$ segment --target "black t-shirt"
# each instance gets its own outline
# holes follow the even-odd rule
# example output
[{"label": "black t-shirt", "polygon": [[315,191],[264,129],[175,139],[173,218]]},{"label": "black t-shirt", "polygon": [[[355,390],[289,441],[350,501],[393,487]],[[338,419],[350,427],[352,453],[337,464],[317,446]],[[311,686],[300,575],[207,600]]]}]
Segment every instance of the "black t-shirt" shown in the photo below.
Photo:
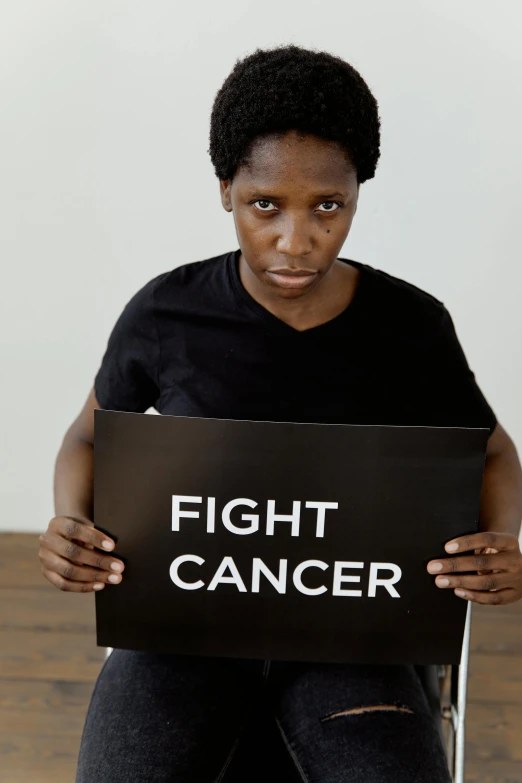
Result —
[{"label": "black t-shirt", "polygon": [[239,249],[218,256],[180,266],[154,277],[133,296],[115,324],[93,386],[102,409],[143,412],[153,406],[160,414],[237,419],[328,423],[484,427],[494,430],[496,417],[477,384],[459,342],[450,315],[443,303],[415,286],[358,261],[339,259],[362,271],[352,302],[332,320],[300,332],[264,308],[245,290],[238,272]]}]

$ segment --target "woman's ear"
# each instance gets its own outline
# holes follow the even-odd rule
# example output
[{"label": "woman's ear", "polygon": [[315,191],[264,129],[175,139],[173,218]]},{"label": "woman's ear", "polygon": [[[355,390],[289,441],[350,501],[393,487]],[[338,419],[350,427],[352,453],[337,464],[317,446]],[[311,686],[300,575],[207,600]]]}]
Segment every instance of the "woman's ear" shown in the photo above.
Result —
[{"label": "woman's ear", "polygon": [[232,210],[232,205],[230,195],[230,188],[231,180],[220,180],[220,192],[222,204],[226,211],[231,212]]},{"label": "woman's ear", "polygon": [[359,194],[360,184],[359,182],[357,185],[357,197],[354,212],[354,216],[356,212],[357,211]]}]

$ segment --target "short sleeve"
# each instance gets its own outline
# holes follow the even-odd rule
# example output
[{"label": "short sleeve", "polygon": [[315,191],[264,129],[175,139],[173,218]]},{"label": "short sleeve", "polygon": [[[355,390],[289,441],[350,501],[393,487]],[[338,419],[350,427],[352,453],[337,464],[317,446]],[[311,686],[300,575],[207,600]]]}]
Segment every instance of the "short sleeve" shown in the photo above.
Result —
[{"label": "short sleeve", "polygon": [[145,284],[130,300],[117,320],[110,335],[104,355],[94,381],[94,388],[97,400],[103,409],[136,412],[144,412],[155,404],[159,396],[159,363],[160,351],[154,309],[154,290],[162,275]]},{"label": "short sleeve", "polygon": [[424,378],[425,390],[437,419],[437,426],[448,426],[478,428],[489,428],[491,434],[497,423],[496,415],[483,394],[470,367],[457,335],[452,318],[448,310],[444,306],[441,319],[432,340],[428,340],[425,357],[426,372]]}]

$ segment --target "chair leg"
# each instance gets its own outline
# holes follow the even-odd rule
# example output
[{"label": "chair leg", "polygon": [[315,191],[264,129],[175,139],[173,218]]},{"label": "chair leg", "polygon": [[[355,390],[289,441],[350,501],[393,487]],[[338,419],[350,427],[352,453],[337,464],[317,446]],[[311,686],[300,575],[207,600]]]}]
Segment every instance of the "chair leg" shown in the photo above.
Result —
[{"label": "chair leg", "polygon": [[439,666],[439,677],[440,697],[441,717],[443,741],[448,767],[452,772],[453,777],[454,763],[454,724],[452,702],[452,678],[454,666],[449,665]]},{"label": "chair leg", "polygon": [[464,783],[465,741],[465,724],[467,697],[467,688],[469,655],[471,624],[471,602],[468,602],[460,665],[458,668],[458,685],[456,710],[455,735],[454,766],[453,783]]}]

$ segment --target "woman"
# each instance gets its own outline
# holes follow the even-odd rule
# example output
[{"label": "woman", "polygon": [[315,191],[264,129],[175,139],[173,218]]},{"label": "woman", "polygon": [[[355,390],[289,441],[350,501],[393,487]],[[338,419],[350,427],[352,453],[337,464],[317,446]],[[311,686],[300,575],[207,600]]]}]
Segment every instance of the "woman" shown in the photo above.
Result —
[{"label": "woman", "polygon": [[[152,407],[163,414],[259,420],[338,423],[485,427],[490,430],[481,512],[481,533],[455,542],[466,555],[442,560],[435,578],[441,589],[465,589],[464,600],[497,604],[518,600],[522,593],[522,561],[517,538],[522,512],[522,475],[515,447],[478,387],[458,341],[450,315],[442,303],[416,287],[365,264],[338,257],[356,213],[360,185],[374,176],[379,157],[380,127],[377,102],[359,73],[338,57],[293,46],[257,51],[237,63],[217,94],[212,111],[209,152],[218,178],[223,207],[233,215],[240,248],[202,261],[186,263],[149,281],[130,301],[117,321],[85,407],[67,432],[56,461],[55,515],[41,539],[40,558],[44,575],[61,590],[88,592],[122,582],[123,562],[108,554],[115,544],[92,526],[93,412],[95,408],[142,412]],[[414,666],[330,665],[159,655],[115,649],[98,677],[86,718],[76,783],[135,781],[222,781],[250,718],[266,703],[283,740],[297,778],[312,783],[446,782],[450,779],[442,745]],[[248,779],[253,781],[262,750],[249,761]]]}]

